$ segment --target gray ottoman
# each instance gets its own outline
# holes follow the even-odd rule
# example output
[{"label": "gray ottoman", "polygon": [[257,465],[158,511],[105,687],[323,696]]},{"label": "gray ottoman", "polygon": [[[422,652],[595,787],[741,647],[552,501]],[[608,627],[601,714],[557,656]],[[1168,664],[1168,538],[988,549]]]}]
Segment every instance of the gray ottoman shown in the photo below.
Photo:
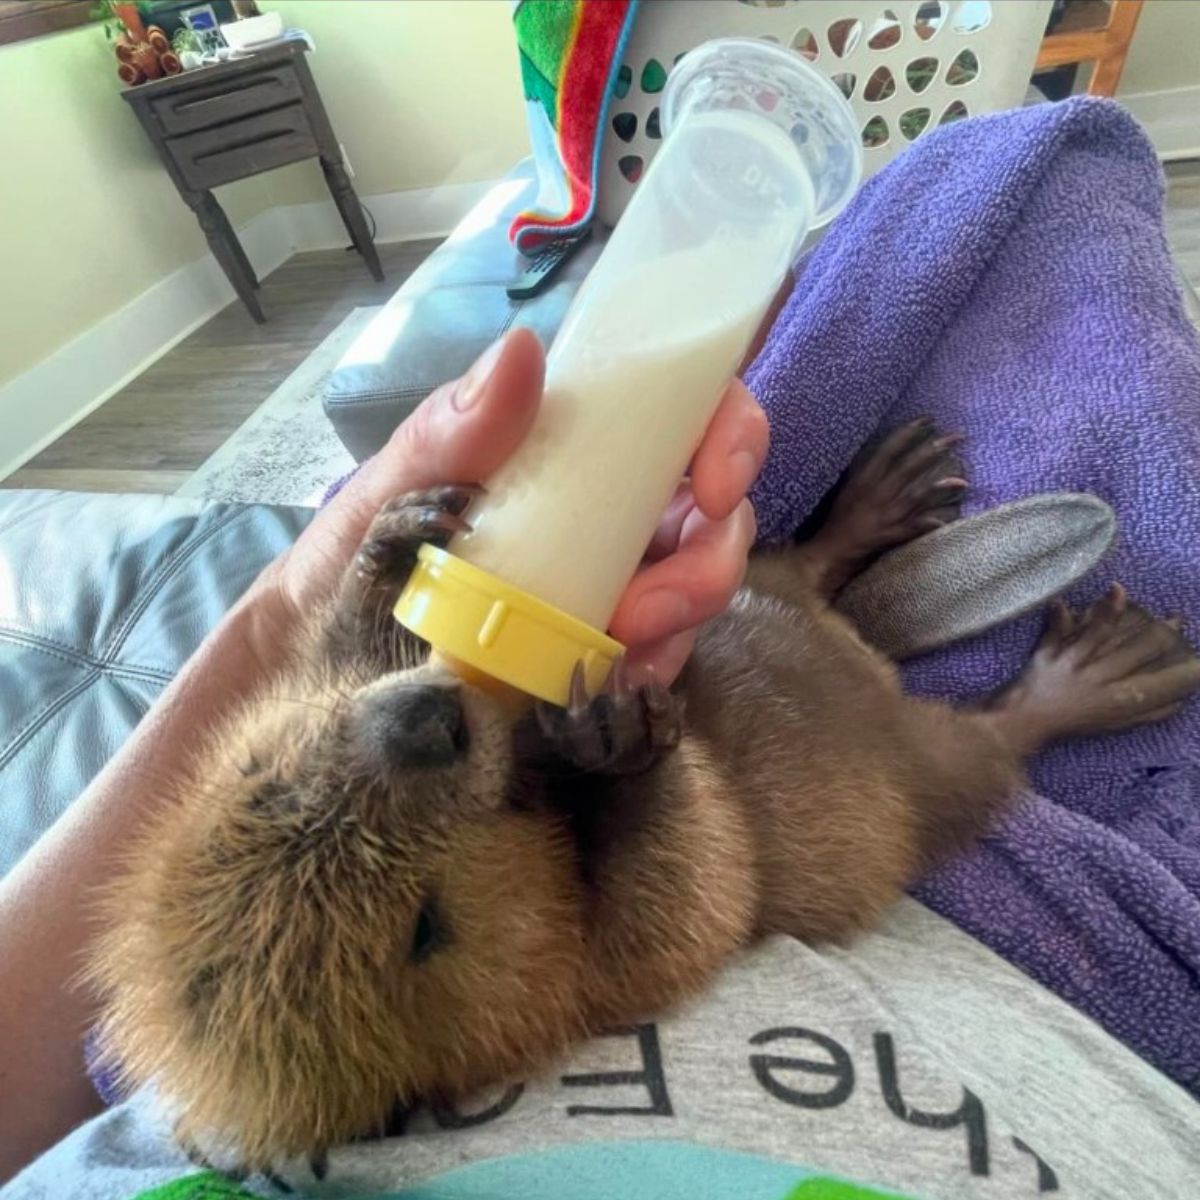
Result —
[{"label": "gray ottoman", "polygon": [[474,208],[444,243],[414,273],[350,347],[329,378],[324,395],[324,408],[346,448],[360,461],[374,453],[411,409],[438,385],[461,374],[494,339],[515,325],[530,328],[548,345],[560,325],[570,301],[602,249],[608,231],[596,228],[589,243],[573,256],[545,292],[526,302],[512,301],[505,288],[525,270],[528,262],[511,247],[506,232],[514,214],[531,205],[537,192],[532,160],[524,160]]}]

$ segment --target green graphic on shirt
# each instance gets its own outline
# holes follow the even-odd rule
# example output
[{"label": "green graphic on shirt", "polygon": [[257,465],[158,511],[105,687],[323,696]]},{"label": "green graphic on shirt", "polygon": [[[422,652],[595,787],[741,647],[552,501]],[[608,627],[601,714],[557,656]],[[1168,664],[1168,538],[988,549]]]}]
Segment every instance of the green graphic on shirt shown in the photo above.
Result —
[{"label": "green graphic on shirt", "polygon": [[814,1177],[800,1182],[783,1200],[906,1200],[897,1193],[886,1193],[840,1180],[818,1177]]},{"label": "green graphic on shirt", "polygon": [[131,1200],[258,1200],[254,1193],[249,1192],[225,1176],[213,1171],[207,1171],[178,1179],[139,1194]]}]

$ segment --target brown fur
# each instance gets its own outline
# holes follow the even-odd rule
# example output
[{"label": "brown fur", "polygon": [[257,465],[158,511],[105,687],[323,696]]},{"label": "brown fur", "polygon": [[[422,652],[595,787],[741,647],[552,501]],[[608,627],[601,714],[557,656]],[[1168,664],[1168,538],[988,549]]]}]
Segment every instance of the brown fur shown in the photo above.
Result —
[{"label": "brown fur", "polygon": [[[530,716],[516,721],[493,698],[460,683],[426,657],[389,617],[391,599],[421,536],[445,536],[465,501],[454,490],[404,500],[379,516],[341,599],[315,622],[293,671],[227,723],[114,885],[91,975],[105,999],[101,1041],[132,1084],[153,1078],[178,1118],[178,1134],[208,1147],[226,1147],[249,1166],[324,1147],[380,1128],[393,1105],[451,1098],[538,1068],[597,1029],[647,1017],[701,988],[737,948],[766,933],[844,940],[871,923],[930,864],[970,844],[1021,784],[1019,755],[1041,739],[1024,718],[1029,687],[995,711],[961,712],[903,695],[894,669],[827,605],[829,591],[869,552],[915,532],[878,525],[863,541],[861,504],[814,543],[754,559],[746,585],[724,616],[707,625],[675,694],[683,701],[682,737],[651,768],[633,776],[566,770]],[[402,696],[448,688],[461,697],[470,744],[454,762],[399,767],[363,733]],[[945,460],[933,455],[914,511],[944,513]],[[443,943],[421,954],[422,928],[444,931]],[[879,481],[863,501],[885,514]],[[894,439],[880,453],[904,465]],[[828,534],[856,529],[853,546]]]}]

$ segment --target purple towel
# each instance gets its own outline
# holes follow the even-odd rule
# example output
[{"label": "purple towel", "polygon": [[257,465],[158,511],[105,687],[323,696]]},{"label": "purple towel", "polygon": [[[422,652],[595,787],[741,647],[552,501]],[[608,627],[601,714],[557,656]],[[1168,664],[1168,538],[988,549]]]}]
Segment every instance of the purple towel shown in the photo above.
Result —
[{"label": "purple towel", "polygon": [[337,479],[328,487],[323,495],[318,508],[324,508],[336,496],[357,473],[362,464],[360,464]]},{"label": "purple towel", "polygon": [[[747,381],[773,422],[772,450],[753,495],[763,537],[780,540],[797,527],[872,433],[929,412],[945,430],[964,430],[970,512],[1034,493],[1059,489],[1092,492],[1113,505],[1121,525],[1120,544],[1101,569],[1068,598],[1076,604],[1091,601],[1115,578],[1158,615],[1182,613],[1193,640],[1200,635],[1200,344],[1184,313],[1162,231],[1162,179],[1154,154],[1135,122],[1114,103],[1083,98],[967,121],[924,137],[864,188],[814,253]],[[1171,722],[1118,737],[1081,742],[1044,753],[1031,769],[1035,789],[1002,832],[919,886],[918,896],[1088,1014],[1193,1093],[1200,1094],[1200,712],[1199,700]],[[977,698],[1013,676],[1027,659],[1040,630],[1039,616],[908,663],[905,681],[917,693],[955,699]]]}]

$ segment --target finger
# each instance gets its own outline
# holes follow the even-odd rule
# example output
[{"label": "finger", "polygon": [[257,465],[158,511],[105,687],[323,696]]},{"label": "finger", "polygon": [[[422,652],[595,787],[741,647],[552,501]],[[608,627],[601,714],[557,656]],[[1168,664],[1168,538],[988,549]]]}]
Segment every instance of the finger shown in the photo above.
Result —
[{"label": "finger", "polygon": [[769,440],[769,429],[766,415],[742,382],[736,379],[730,383],[693,459],[691,478],[697,505],[711,519],[719,521],[732,514],[746,494],[765,461]]},{"label": "finger", "polygon": [[1200,688],[1200,660],[1192,659],[1139,677],[1137,684],[1139,698],[1146,708],[1156,708],[1178,703]]},{"label": "finger", "polygon": [[647,561],[654,562],[666,557],[677,549],[685,521],[695,508],[695,500],[689,480],[685,480],[680,483],[659,524],[644,557]]},{"label": "finger", "polygon": [[1106,645],[1118,620],[1124,612],[1127,602],[1127,594],[1122,584],[1114,583],[1106,594],[1087,609],[1073,643],[1079,654],[1078,662],[1084,666]]},{"label": "finger", "polygon": [[748,553],[755,539],[756,527],[752,508],[746,499],[724,521],[712,521],[697,510],[686,519],[677,552],[640,570],[623,594],[610,626],[613,636],[632,649],[688,629],[725,610],[744,577]]},{"label": "finger", "polygon": [[1164,624],[1156,621],[1148,613],[1138,612],[1140,617],[1129,635],[1106,655],[1102,663],[1108,679],[1123,680],[1136,673],[1188,661],[1192,656],[1190,648],[1176,632]]},{"label": "finger", "polygon": [[544,352],[535,334],[518,328],[493,344],[462,377],[444,384],[428,396],[395,431],[384,447],[364,465],[325,511],[332,519],[364,527],[377,510],[393,496],[442,483],[481,483],[509,458],[526,436],[538,410],[544,379]]},{"label": "finger", "polygon": [[681,633],[633,648],[625,656],[626,668],[631,685],[635,687],[642,686],[654,680],[668,687],[681,671],[692,651],[698,631],[693,628]]}]

